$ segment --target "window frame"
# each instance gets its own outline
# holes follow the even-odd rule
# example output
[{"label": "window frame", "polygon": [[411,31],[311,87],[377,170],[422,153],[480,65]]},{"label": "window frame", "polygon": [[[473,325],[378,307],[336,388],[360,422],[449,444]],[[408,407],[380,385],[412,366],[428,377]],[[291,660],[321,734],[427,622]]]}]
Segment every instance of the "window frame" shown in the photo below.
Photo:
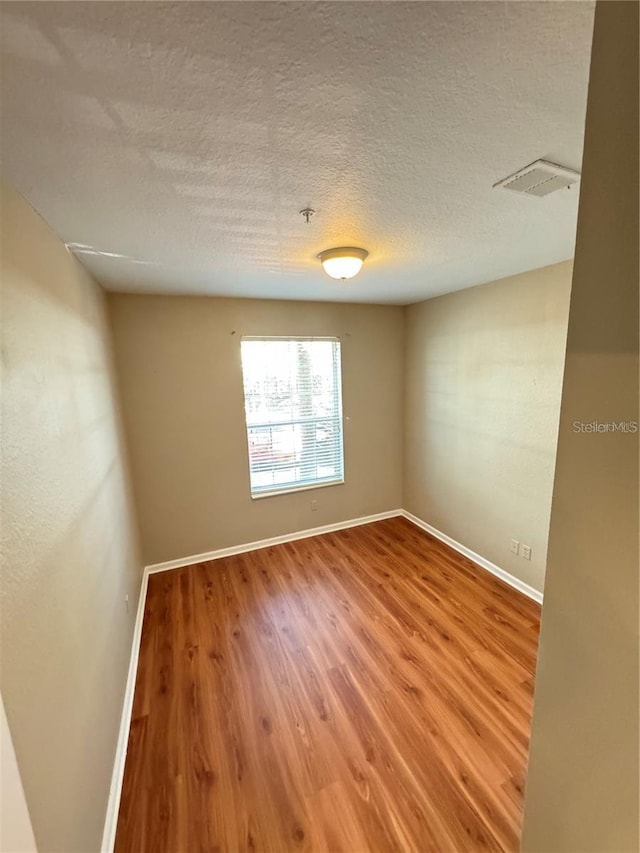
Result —
[{"label": "window frame", "polygon": [[[244,424],[247,452],[249,491],[252,500],[259,500],[265,498],[328,487],[341,485],[345,484],[344,427],[345,419],[343,409],[342,380],[342,342],[339,336],[298,336],[243,335],[240,339],[241,349],[240,355],[242,383]],[[328,342],[338,345],[337,391],[336,395],[338,411],[336,418],[328,418],[324,416],[318,416],[304,420],[299,418],[284,419],[272,424],[249,424],[247,418],[247,405],[245,389],[245,378],[242,360],[242,346],[243,342],[281,342],[286,343],[309,342]],[[341,455],[341,476],[330,480],[287,485],[273,484],[272,488],[267,487],[257,492],[253,491],[251,475],[251,452],[249,438],[249,434],[251,427],[283,425],[294,425],[302,422],[325,421],[330,419],[338,422],[340,431]]]}]

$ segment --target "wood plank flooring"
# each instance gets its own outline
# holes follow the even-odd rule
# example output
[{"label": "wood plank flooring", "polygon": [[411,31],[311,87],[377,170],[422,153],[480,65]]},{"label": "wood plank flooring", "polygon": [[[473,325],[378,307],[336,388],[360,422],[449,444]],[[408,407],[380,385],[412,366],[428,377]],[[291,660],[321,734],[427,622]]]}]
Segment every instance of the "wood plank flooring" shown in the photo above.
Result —
[{"label": "wood plank flooring", "polygon": [[439,851],[518,850],[540,608],[403,518],[376,523],[150,576],[116,845],[117,853],[167,853],[283,851]]}]

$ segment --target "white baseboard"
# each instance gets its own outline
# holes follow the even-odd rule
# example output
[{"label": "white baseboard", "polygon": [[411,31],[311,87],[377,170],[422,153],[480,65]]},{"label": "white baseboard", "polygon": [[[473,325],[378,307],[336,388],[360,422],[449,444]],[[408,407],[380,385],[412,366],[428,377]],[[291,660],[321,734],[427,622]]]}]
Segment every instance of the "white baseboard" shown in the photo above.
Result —
[{"label": "white baseboard", "polygon": [[421,519],[405,510],[403,510],[401,515],[415,525],[429,533],[478,565],[528,597],[542,605],[543,599],[543,593],[537,590],[516,577],[427,523]]},{"label": "white baseboard", "polygon": [[143,573],[132,639],[131,652],[115,758],[102,838],[101,853],[112,853],[114,847],[126,758],[137,672],[139,654],[148,583],[149,571],[145,568]]},{"label": "white baseboard", "polygon": [[388,511],[295,532],[226,548],[150,565],[145,568],[148,573],[155,573],[222,558],[289,542],[312,537],[323,534],[366,524],[394,517],[402,516],[405,512],[401,509]]},{"label": "white baseboard", "polygon": [[101,847],[102,853],[112,853],[114,847],[129,735],[145,606],[149,574],[170,570],[268,547],[362,525],[394,517],[402,516],[508,584],[537,602],[542,603],[543,594],[407,511],[402,509],[388,511],[335,523],[240,545],[146,566],[143,574],[132,640],[131,654],[123,705],[121,721]]}]

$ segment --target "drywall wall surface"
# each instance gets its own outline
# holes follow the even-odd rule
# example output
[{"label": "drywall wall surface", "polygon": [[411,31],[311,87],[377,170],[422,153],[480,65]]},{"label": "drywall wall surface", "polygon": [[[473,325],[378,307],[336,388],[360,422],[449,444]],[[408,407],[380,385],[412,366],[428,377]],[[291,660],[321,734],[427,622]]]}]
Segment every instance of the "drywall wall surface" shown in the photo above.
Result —
[{"label": "drywall wall surface", "polygon": [[[345,304],[109,294],[109,304],[145,561],[152,564],[400,507],[402,500],[402,480],[403,308]],[[345,484],[251,500],[249,488],[249,468],[240,353],[241,336],[340,336],[342,353]],[[311,500],[317,501],[318,509],[311,512]]]},{"label": "drywall wall surface", "polygon": [[[406,375],[404,473],[405,509],[541,592],[543,588],[571,277],[571,262],[565,262],[409,306],[406,310]],[[511,538],[532,548],[530,561],[510,551]]]},{"label": "drywall wall surface", "polygon": [[[86,853],[99,850],[119,727],[141,571],[112,372],[109,333],[103,293],[42,220],[15,192],[3,187],[0,208],[2,286],[1,591],[1,682],[2,694],[38,850]],[[125,608],[125,595],[129,595],[130,613]]]},{"label": "drywall wall surface", "polygon": [[535,695],[529,771],[527,780],[522,847],[528,853],[636,853],[640,849],[638,772],[639,674],[638,432],[630,425],[638,422],[638,4],[634,2],[597,3],[586,124],[583,169],[557,459],[551,518],[548,564]]}]

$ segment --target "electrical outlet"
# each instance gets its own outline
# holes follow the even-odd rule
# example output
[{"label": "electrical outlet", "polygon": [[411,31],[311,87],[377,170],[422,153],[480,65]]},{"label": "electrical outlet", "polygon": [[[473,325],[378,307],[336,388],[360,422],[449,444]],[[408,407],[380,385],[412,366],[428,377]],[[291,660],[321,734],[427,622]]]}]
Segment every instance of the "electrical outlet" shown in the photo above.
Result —
[{"label": "electrical outlet", "polygon": [[519,546],[519,541],[515,539],[512,538],[510,541],[510,551],[515,554],[518,554]]},{"label": "electrical outlet", "polygon": [[520,544],[520,554],[524,559],[531,560],[531,546],[524,544]]},{"label": "electrical outlet", "polygon": [[311,511],[316,511],[318,508],[318,501],[316,500],[311,500]]}]

